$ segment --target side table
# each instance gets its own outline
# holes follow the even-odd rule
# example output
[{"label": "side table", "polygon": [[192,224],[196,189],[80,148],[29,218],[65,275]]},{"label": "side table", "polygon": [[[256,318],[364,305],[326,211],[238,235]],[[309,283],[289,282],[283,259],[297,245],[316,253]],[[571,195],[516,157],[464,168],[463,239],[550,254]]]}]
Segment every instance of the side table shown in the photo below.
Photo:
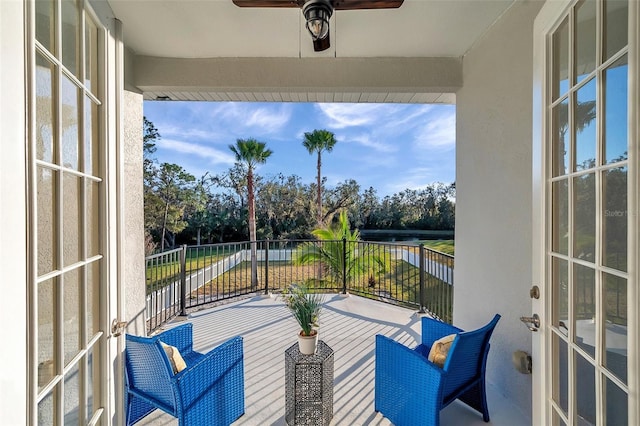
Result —
[{"label": "side table", "polygon": [[285,351],[285,385],[286,389],[285,402],[285,420],[288,425],[305,425],[324,426],[329,425],[333,415],[333,397],[334,351],[320,339],[315,355],[304,355],[300,353],[297,342]]}]

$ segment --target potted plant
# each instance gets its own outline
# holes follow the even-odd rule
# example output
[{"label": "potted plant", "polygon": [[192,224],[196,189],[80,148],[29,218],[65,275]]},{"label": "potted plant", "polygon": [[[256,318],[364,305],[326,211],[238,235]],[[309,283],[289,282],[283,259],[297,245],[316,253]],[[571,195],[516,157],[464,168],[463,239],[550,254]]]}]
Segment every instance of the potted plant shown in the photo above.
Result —
[{"label": "potted plant", "polygon": [[293,284],[282,294],[287,307],[302,328],[298,335],[298,342],[300,353],[307,355],[311,355],[316,352],[318,337],[318,320],[322,307],[323,299],[322,295],[314,293],[310,293],[306,287]]}]

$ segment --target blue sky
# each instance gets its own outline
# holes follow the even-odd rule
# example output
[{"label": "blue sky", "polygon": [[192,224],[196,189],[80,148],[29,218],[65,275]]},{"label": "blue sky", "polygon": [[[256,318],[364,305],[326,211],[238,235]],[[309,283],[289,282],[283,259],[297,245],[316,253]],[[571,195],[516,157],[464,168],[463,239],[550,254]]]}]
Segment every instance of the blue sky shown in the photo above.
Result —
[{"label": "blue sky", "polygon": [[322,175],[327,178],[329,188],[348,179],[355,179],[363,190],[373,186],[380,198],[408,188],[420,189],[434,182],[452,183],[455,179],[455,106],[436,104],[421,105],[409,104],[253,103],[175,102],[146,101],[144,105],[144,114],[157,128],[162,138],[157,143],[156,159],[161,162],[176,163],[198,178],[206,172],[214,175],[226,172],[236,161],[228,146],[238,139],[254,138],[265,143],[273,152],[265,165],[258,166],[257,173],[266,178],[282,173],[286,176],[299,175],[304,183],[316,182],[316,159],[302,146],[303,134],[316,129],[325,129],[333,132],[338,142],[331,153],[322,153]]}]

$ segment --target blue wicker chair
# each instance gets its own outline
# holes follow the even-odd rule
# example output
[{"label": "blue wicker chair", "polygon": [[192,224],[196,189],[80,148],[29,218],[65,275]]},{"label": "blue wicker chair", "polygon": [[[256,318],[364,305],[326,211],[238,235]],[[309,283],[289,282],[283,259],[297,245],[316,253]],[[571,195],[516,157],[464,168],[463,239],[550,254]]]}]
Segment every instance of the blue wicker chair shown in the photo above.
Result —
[{"label": "blue wicker chair", "polygon": [[[184,426],[209,425],[228,425],[244,414],[244,383],[243,342],[242,337],[237,336],[223,343],[205,354],[194,351],[192,345],[192,323],[187,323],[151,337],[126,336],[125,364],[126,375],[125,379],[127,395],[126,407],[127,425],[133,425],[157,408],[179,419],[179,425]],[[160,342],[176,346],[188,367],[174,375],[172,366]]]},{"label": "blue wicker chair", "polygon": [[[414,425],[439,426],[440,411],[454,400],[459,399],[481,413],[485,422],[489,422],[489,414],[486,400],[485,381],[485,373],[490,337],[500,317],[497,313],[492,321],[478,330],[465,332],[457,327],[429,318],[422,318],[422,342],[416,348],[411,349],[382,335],[376,335],[375,388],[375,410],[381,413],[397,426]],[[435,341],[450,334],[456,334],[442,369],[427,359],[431,347]]]}]

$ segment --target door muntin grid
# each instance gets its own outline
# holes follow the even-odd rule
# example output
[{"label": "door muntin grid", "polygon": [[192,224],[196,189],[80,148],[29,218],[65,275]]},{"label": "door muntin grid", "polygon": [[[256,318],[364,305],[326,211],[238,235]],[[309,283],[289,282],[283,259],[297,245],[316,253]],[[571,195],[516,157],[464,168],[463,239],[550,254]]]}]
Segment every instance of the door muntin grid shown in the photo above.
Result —
[{"label": "door muntin grid", "polygon": [[550,58],[548,115],[549,119],[547,192],[549,209],[548,253],[547,258],[550,302],[549,343],[549,418],[555,424],[627,424],[628,400],[627,366],[628,362],[627,333],[627,236],[630,222],[626,214],[628,162],[628,96],[627,37],[628,5],[626,1],[593,1],[576,2],[551,35],[549,41]]},{"label": "door muntin grid", "polygon": [[37,0],[32,5],[35,40],[31,40],[35,58],[32,75],[31,131],[29,156],[32,170],[30,176],[33,247],[30,257],[35,278],[31,291],[33,345],[29,348],[35,361],[31,399],[35,418],[33,423],[50,425],[63,424],[99,424],[105,421],[103,413],[106,339],[101,302],[106,294],[103,256],[105,244],[101,239],[100,227],[104,225],[105,200],[103,178],[105,168],[101,130],[101,75],[98,67],[100,55],[105,54],[99,43],[103,30],[82,0]]}]

